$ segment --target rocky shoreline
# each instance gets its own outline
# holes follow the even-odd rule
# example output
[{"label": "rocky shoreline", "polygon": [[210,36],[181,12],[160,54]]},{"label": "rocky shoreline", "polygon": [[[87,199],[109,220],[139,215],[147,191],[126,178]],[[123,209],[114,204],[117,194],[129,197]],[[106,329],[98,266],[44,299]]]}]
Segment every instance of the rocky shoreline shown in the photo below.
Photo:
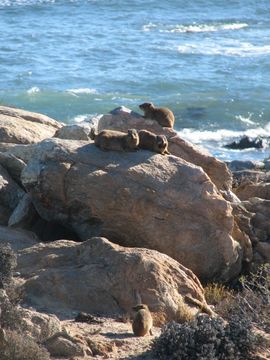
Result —
[{"label": "rocky shoreline", "polygon": [[[171,155],[165,156],[145,150],[130,152],[100,151],[89,138],[91,126],[65,125],[43,115],[0,106],[0,244],[9,243],[17,255],[16,283],[24,290],[23,305],[29,333],[37,331],[33,318],[41,318],[39,332],[45,327],[52,329],[41,340],[53,356],[94,358],[92,338],[81,334],[94,329],[71,329],[66,323],[78,312],[82,311],[110,318],[130,317],[131,308],[139,300],[147,304],[152,312],[155,327],[176,319],[180,302],[195,314],[207,305],[201,283],[217,281],[225,283],[232,282],[240,275],[270,261],[270,177],[267,159],[263,165],[245,162],[227,164],[181,138],[174,130],[160,127],[155,121],[147,120],[126,108],[118,108],[98,120],[97,131],[108,129],[126,131],[131,128],[148,130],[167,137]],[[122,358],[118,352],[124,341],[108,341],[112,348],[106,350],[111,358]]]}]

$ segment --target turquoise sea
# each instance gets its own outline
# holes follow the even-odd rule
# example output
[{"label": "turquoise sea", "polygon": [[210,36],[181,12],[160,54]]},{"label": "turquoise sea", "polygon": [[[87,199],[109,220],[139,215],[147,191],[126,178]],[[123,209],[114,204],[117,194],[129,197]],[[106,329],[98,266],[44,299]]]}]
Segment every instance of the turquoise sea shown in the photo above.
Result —
[{"label": "turquoise sea", "polygon": [[266,138],[270,136],[270,0],[195,0],[191,1],[175,0],[160,1],[156,0],[53,0],[0,0],[0,104],[14,106],[43,113],[66,123],[86,121],[97,115],[102,114],[122,105],[139,112],[138,104],[152,100],[156,105],[170,107],[176,115],[176,128],[183,138],[205,147],[212,153],[222,159],[262,159],[270,155],[269,146],[262,150],[246,150],[242,152],[224,149],[223,145],[238,139],[245,134],[251,137],[262,136]]}]

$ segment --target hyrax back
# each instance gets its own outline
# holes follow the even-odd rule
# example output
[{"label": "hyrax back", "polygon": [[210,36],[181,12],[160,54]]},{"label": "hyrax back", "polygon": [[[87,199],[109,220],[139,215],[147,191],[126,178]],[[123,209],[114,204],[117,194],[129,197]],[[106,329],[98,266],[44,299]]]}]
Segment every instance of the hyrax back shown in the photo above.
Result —
[{"label": "hyrax back", "polygon": [[139,304],[132,308],[136,311],[136,314],[132,324],[133,331],[135,336],[144,336],[149,333],[152,335],[152,331],[151,331],[153,323],[152,317],[150,312],[148,306],[144,304]]},{"label": "hyrax back", "polygon": [[139,104],[139,108],[144,111],[144,118],[155,120],[163,127],[166,127],[173,128],[175,119],[173,112],[169,109],[165,107],[155,107],[153,103],[144,103],[140,105]]},{"label": "hyrax back", "polygon": [[104,130],[97,134],[91,128],[90,138],[94,141],[96,146],[103,150],[122,151],[135,151],[139,143],[139,137],[137,131],[134,129],[129,129],[127,133],[122,132],[113,130]]},{"label": "hyrax back", "polygon": [[165,135],[157,135],[147,130],[141,130],[138,132],[139,136],[139,148],[148,150],[153,151],[159,153],[163,155],[168,154],[170,154],[168,150],[168,141]]}]

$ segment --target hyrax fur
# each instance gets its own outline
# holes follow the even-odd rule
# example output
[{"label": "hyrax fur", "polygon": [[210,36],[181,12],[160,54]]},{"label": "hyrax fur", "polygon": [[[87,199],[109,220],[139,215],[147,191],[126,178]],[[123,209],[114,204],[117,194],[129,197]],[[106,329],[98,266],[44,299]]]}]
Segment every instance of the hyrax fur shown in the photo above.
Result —
[{"label": "hyrax fur", "polygon": [[144,111],[144,118],[149,119],[156,120],[162,127],[166,127],[173,128],[175,119],[173,112],[169,109],[164,107],[155,107],[153,103],[144,103],[140,105],[139,104],[139,108]]},{"label": "hyrax fur", "polygon": [[129,129],[127,133],[111,130],[102,130],[100,133],[96,134],[94,128],[92,128],[90,134],[90,138],[94,141],[96,146],[105,151],[107,150],[118,151],[134,151],[137,149],[139,142],[139,137],[136,129]]},{"label": "hyrax fur", "polygon": [[139,148],[148,150],[159,153],[163,155],[168,154],[170,154],[168,150],[168,141],[165,135],[157,135],[147,130],[141,130],[138,132],[139,136]]},{"label": "hyrax fur", "polygon": [[149,333],[151,336],[152,334],[152,330],[153,322],[151,314],[147,305],[143,304],[140,304],[133,307],[134,308],[132,309],[136,311],[136,314],[132,324],[133,331],[135,336],[144,336]]}]

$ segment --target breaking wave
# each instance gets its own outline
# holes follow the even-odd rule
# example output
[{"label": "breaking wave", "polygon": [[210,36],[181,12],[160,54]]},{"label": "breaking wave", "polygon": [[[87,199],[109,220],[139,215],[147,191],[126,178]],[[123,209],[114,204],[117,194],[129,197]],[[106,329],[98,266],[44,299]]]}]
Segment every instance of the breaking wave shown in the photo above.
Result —
[{"label": "breaking wave", "polygon": [[245,135],[251,138],[255,138],[259,136],[262,137],[269,137],[270,131],[270,122],[264,127],[259,127],[251,129],[244,131],[236,131],[225,129],[221,129],[214,131],[203,131],[187,128],[182,129],[179,133],[182,137],[189,141],[194,143],[201,144],[207,142],[212,142],[225,143],[232,140],[239,138]]}]

